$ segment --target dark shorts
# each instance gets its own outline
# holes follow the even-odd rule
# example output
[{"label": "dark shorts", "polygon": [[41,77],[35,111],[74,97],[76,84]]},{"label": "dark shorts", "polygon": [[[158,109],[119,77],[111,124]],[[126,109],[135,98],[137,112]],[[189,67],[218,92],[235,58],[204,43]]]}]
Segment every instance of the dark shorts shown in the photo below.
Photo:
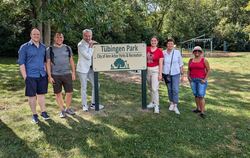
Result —
[{"label": "dark shorts", "polygon": [[73,92],[73,88],[72,75],[70,74],[67,74],[63,75],[52,75],[53,80],[54,78],[55,83],[53,85],[54,93],[57,94],[61,92],[62,90],[62,86],[63,86],[66,93],[70,93]]},{"label": "dark shorts", "polygon": [[43,77],[33,78],[35,77],[28,77],[28,75],[25,81],[26,88],[25,91],[25,96],[27,96],[32,97],[37,95],[38,94],[46,94],[48,90],[48,80],[47,75]]}]

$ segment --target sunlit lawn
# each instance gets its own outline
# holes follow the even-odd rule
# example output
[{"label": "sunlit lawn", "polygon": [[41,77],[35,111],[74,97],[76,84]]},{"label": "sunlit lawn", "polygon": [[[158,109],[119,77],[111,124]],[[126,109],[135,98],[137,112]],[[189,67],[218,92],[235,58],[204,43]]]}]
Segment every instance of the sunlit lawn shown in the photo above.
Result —
[{"label": "sunlit lawn", "polygon": [[[142,110],[141,105],[140,84],[130,83],[121,83],[111,79],[103,74],[100,75],[100,102],[105,105],[105,109],[99,112],[92,111],[88,113],[81,111],[80,89],[79,80],[74,83],[73,107],[77,112],[76,116],[63,119],[58,117],[59,109],[56,105],[50,84],[49,89],[49,93],[46,95],[48,111],[52,119],[46,122],[40,118],[41,122],[37,125],[31,123],[31,112],[28,105],[26,96],[24,98],[24,83],[19,73],[18,65],[14,64],[16,59],[2,58],[0,60],[0,143],[0,157],[6,158],[13,157],[103,157],[111,158],[120,157],[133,157],[137,158],[152,157],[156,158],[163,157],[250,157],[250,65],[249,67],[250,54],[244,54],[240,57],[222,58],[210,58],[208,59],[212,68],[212,73],[209,79],[209,84],[206,99],[207,115],[207,119],[202,119],[190,111],[196,106],[193,101],[193,97],[189,86],[181,86],[180,93],[180,116],[168,111],[168,104],[165,84],[161,84],[160,93],[161,110],[159,115],[154,114],[151,110]],[[187,57],[184,62],[187,63]]]}]

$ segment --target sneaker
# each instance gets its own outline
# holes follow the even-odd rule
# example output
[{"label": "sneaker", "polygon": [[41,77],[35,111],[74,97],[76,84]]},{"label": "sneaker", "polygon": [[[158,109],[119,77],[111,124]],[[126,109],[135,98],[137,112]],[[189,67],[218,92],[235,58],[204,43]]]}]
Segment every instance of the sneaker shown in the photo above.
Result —
[{"label": "sneaker", "polygon": [[206,115],[204,113],[200,113],[199,116],[204,119],[205,119]]},{"label": "sneaker", "polygon": [[41,115],[44,120],[46,120],[50,119],[50,118],[47,113],[48,112],[42,112]]},{"label": "sneaker", "polygon": [[151,103],[148,104],[147,107],[148,108],[150,109],[155,107],[156,105],[155,104],[151,102]]},{"label": "sneaker", "polygon": [[159,107],[160,106],[156,105],[154,107],[154,113],[157,113],[158,115],[159,111]]},{"label": "sneaker", "polygon": [[66,116],[66,112],[63,110],[62,110],[59,115],[60,118],[65,118]]},{"label": "sneaker", "polygon": [[179,115],[180,113],[176,104],[174,107],[174,112]]},{"label": "sneaker", "polygon": [[169,107],[169,111],[174,111],[174,107],[175,107],[173,103],[171,103]]},{"label": "sneaker", "polygon": [[196,113],[200,113],[201,111],[200,110],[196,108],[197,109],[192,110],[192,112]]},{"label": "sneaker", "polygon": [[89,107],[87,106],[89,105],[83,105],[82,110],[83,108],[83,111],[87,112]]},{"label": "sneaker", "polygon": [[[95,104],[92,103],[90,106],[90,109],[95,110]],[[99,104],[99,110],[103,109],[105,107],[103,105]]]},{"label": "sneaker", "polygon": [[64,111],[68,114],[71,115],[75,115],[75,113],[73,109],[69,108],[68,108]]},{"label": "sneaker", "polygon": [[32,118],[32,122],[36,124],[39,122],[38,115],[37,114],[33,114]]}]

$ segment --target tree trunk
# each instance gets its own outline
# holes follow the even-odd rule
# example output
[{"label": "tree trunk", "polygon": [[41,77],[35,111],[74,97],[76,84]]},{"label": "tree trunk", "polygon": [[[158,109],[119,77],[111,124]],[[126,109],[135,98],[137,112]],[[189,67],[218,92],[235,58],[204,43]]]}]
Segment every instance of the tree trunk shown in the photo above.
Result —
[{"label": "tree trunk", "polygon": [[50,46],[51,40],[51,25],[50,20],[46,20],[48,21],[44,22],[44,37],[43,35],[44,39],[44,43],[47,47]]}]

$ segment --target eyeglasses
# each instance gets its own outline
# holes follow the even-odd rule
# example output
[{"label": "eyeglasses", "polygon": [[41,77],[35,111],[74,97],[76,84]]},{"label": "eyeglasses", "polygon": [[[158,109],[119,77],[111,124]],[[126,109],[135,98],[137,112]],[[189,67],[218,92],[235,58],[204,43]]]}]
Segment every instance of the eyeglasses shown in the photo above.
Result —
[{"label": "eyeglasses", "polygon": [[202,51],[200,50],[194,50],[193,53],[196,52],[202,53]]}]

